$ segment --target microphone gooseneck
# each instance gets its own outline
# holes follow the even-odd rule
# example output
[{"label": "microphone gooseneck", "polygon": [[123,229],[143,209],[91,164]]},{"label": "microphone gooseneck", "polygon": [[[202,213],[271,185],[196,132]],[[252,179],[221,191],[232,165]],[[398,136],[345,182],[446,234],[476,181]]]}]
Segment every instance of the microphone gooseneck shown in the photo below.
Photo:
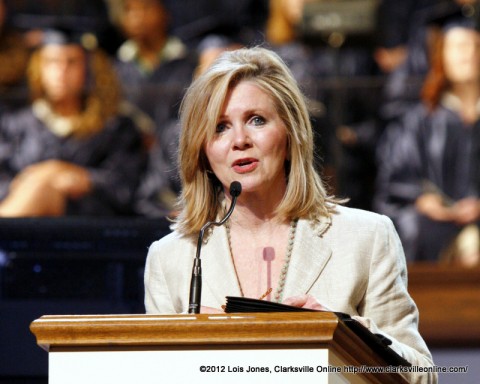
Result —
[{"label": "microphone gooseneck", "polygon": [[208,222],[201,228],[197,242],[196,256],[195,257],[192,271],[192,275],[190,289],[189,304],[188,313],[192,314],[196,314],[200,313],[202,282],[202,277],[200,253],[205,231],[213,225],[220,226],[226,222],[232,214],[236,204],[237,199],[241,192],[242,187],[239,181],[233,181],[230,185],[229,191],[232,198],[232,201],[230,207],[225,216],[220,222]]}]

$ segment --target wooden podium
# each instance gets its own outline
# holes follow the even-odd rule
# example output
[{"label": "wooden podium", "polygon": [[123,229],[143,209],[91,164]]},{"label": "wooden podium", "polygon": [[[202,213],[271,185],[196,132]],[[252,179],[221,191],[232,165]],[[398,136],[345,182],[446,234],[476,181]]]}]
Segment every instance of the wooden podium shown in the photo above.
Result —
[{"label": "wooden podium", "polygon": [[185,383],[191,380],[197,383],[289,383],[299,381],[305,383],[408,383],[399,373],[367,373],[368,367],[385,367],[389,365],[331,312],[295,312],[290,313],[251,313],[216,315],[113,315],[43,316],[33,322],[30,327],[40,346],[49,352],[49,384],[106,383]]}]

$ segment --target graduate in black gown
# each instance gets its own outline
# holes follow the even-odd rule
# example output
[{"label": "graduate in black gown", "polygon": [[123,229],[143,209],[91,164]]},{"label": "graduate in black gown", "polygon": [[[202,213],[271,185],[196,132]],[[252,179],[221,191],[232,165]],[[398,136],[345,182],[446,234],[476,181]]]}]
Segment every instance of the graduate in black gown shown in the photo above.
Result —
[{"label": "graduate in black gown", "polygon": [[174,167],[175,159],[171,157],[171,153],[176,151],[179,127],[176,123],[178,119],[178,109],[185,90],[192,80],[198,61],[197,55],[179,38],[171,34],[169,26],[172,22],[169,11],[164,0],[121,0],[119,23],[126,40],[119,48],[114,63],[124,96],[129,103],[130,113],[137,123],[150,137],[150,146],[148,168],[135,197],[135,209],[138,214],[155,217],[163,216],[171,210],[178,191],[175,179],[176,171]]},{"label": "graduate in black gown", "polygon": [[[379,149],[379,171],[376,210],[388,215],[394,220],[404,245],[406,254],[410,261],[425,260],[437,260],[451,251],[453,245],[457,244],[456,255],[464,265],[477,264],[479,256],[478,239],[478,225],[480,218],[480,174],[479,170],[480,150],[480,37],[476,18],[452,17],[443,20],[432,53],[431,66],[422,90],[422,101],[407,113],[400,122],[388,127]],[[466,229],[473,236],[465,237]]]},{"label": "graduate in black gown", "polygon": [[148,115],[154,125],[150,128],[160,132],[166,123],[178,117],[178,108],[184,92],[191,82],[198,60],[196,54],[190,51],[186,45],[177,37],[170,34],[169,29],[169,14],[163,0],[122,0],[120,11],[120,26],[126,40],[119,48],[114,63],[126,99],[132,104]]},{"label": "graduate in black gown", "polygon": [[132,213],[132,198],[145,165],[146,156],[141,133],[129,118],[119,115],[118,108],[120,97],[119,88],[107,56],[96,49],[90,49],[81,44],[83,34],[72,31],[56,29],[43,32],[43,43],[32,56],[28,72],[31,95],[33,101],[31,105],[14,113],[4,114],[0,121],[0,217],[80,215],[94,215],[98,216]]}]

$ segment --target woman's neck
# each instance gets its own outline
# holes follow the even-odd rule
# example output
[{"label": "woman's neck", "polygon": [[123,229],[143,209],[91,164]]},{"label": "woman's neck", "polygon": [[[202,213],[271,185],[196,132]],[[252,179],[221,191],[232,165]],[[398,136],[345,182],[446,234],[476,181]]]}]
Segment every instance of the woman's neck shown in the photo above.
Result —
[{"label": "woman's neck", "polygon": [[273,194],[264,197],[260,197],[255,194],[245,194],[240,197],[230,220],[231,226],[237,226],[242,228],[242,229],[254,232],[278,226],[279,224],[283,224],[283,220],[278,217],[276,210],[284,195],[276,196]]},{"label": "woman's neck", "polygon": [[463,102],[468,103],[476,103],[480,97],[480,81],[475,82],[463,83],[453,84],[450,91]]},{"label": "woman's neck", "polygon": [[460,113],[464,121],[468,123],[472,123],[479,119],[479,115],[478,106],[480,98],[480,84],[477,82],[473,83],[465,84],[457,84],[452,86],[450,92],[457,97],[460,101]]},{"label": "woman's neck", "polygon": [[76,100],[50,101],[50,105],[53,111],[58,115],[64,117],[70,117],[75,116],[80,114],[82,110],[82,104],[81,100],[74,99]]},{"label": "woman's neck", "polygon": [[149,38],[137,41],[139,51],[139,55],[142,61],[149,63],[154,66],[159,59],[159,53],[165,45],[167,40],[167,36],[163,34],[159,35],[149,37]]}]

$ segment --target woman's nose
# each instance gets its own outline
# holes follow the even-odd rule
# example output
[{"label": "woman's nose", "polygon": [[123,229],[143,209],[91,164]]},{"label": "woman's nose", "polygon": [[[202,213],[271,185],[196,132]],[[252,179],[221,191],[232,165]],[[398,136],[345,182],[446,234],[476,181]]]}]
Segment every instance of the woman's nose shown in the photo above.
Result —
[{"label": "woman's nose", "polygon": [[233,144],[234,148],[241,149],[247,148],[251,146],[252,142],[247,129],[244,125],[240,125],[235,127],[234,126],[233,132],[234,136],[233,140]]}]

